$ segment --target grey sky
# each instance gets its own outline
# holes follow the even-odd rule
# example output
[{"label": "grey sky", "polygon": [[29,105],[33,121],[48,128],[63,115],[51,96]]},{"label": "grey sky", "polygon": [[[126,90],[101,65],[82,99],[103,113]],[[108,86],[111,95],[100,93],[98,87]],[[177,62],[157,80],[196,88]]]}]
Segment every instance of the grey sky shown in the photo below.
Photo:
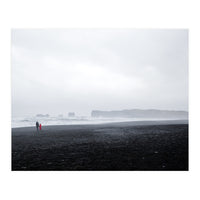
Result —
[{"label": "grey sky", "polygon": [[158,30],[114,29],[16,29],[12,31],[12,111],[13,115],[35,114],[40,113],[58,114],[61,113],[67,115],[68,112],[73,111],[80,115],[90,115],[91,110],[95,109],[104,110],[114,110],[140,108],[145,109],[151,108],[175,110],[188,110],[188,30]]}]

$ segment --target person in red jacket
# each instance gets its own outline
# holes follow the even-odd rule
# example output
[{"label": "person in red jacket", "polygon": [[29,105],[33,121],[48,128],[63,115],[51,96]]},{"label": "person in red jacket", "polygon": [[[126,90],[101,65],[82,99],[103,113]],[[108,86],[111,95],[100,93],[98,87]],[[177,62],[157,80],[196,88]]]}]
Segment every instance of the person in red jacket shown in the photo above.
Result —
[{"label": "person in red jacket", "polygon": [[41,127],[42,127],[40,123],[39,128],[41,132]]}]

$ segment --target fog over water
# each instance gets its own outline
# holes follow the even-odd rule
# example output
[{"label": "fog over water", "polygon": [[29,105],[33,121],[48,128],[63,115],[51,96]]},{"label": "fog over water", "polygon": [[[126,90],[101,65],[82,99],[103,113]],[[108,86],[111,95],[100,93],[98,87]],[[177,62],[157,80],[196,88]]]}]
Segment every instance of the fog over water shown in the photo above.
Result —
[{"label": "fog over water", "polygon": [[54,115],[62,114],[67,117],[68,112],[75,112],[76,116],[90,116],[92,110],[103,110],[144,109],[188,110],[188,30],[164,30],[116,29],[13,29],[12,34],[12,117],[29,116],[34,116],[39,113]]}]

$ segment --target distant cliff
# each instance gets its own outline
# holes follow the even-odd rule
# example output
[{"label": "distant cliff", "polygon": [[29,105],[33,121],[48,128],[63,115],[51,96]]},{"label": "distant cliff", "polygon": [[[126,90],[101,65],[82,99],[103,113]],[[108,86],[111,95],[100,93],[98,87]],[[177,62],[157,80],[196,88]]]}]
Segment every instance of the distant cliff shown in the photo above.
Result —
[{"label": "distant cliff", "polygon": [[146,110],[138,109],[132,109],[130,110],[111,111],[102,111],[96,110],[92,111],[91,115],[92,117],[96,117],[115,118],[165,118],[182,119],[188,119],[188,112],[184,111],[180,111],[162,110],[150,109]]}]

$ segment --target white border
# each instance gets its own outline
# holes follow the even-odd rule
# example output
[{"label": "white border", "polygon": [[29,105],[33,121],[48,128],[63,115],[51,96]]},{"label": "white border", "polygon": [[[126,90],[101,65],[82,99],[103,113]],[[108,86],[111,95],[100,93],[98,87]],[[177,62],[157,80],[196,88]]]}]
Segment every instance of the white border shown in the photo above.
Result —
[{"label": "white border", "polygon": [[[173,0],[164,1],[156,0],[124,1],[110,0],[97,1],[87,0],[83,1],[79,0],[68,1],[60,0],[53,1],[41,0],[20,0],[16,1],[12,0],[9,0],[0,2],[0,20],[1,24],[0,37],[0,84],[1,88],[0,119],[1,124],[0,141],[1,174],[0,185],[1,190],[0,199],[12,199],[16,200],[31,199],[95,199],[152,199],[157,200],[182,199],[200,199],[200,193],[198,192],[200,176],[199,178],[200,163],[199,154],[200,133],[198,123],[200,110],[199,87],[200,74],[199,72],[200,60],[199,56],[200,36],[200,30],[198,26],[200,17],[198,4],[192,3],[195,1]],[[11,93],[10,46],[11,28],[189,28],[190,43],[189,47],[190,57],[190,72],[189,76],[190,84],[189,90],[190,98],[189,112],[190,116],[190,172],[74,172],[11,172],[11,142],[10,132],[11,110]]]}]

